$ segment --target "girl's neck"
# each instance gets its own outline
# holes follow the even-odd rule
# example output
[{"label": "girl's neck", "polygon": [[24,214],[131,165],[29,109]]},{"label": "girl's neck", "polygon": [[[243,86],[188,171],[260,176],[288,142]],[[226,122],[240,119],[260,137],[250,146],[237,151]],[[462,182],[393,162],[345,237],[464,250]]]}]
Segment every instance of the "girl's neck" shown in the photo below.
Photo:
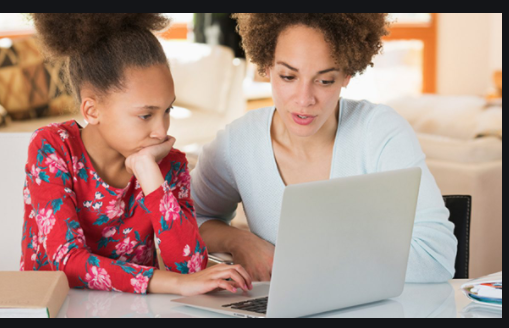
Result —
[{"label": "girl's neck", "polygon": [[117,151],[111,148],[102,137],[96,126],[88,125],[80,131],[83,143],[94,168],[103,181],[114,187],[121,188],[125,187],[126,174],[125,157]]}]

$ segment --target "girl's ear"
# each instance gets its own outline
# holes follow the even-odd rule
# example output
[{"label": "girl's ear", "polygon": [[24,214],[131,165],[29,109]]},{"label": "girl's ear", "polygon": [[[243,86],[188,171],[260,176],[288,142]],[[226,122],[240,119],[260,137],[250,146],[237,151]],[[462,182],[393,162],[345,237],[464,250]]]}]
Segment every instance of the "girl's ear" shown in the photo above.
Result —
[{"label": "girl's ear", "polygon": [[96,99],[92,97],[85,97],[87,98],[82,98],[82,102],[80,108],[81,113],[87,123],[93,125],[98,125],[99,123],[99,114],[98,103]]},{"label": "girl's ear", "polygon": [[88,124],[95,125],[99,124],[100,120],[99,100],[99,96],[94,92],[92,88],[83,87],[81,91],[81,97],[82,101],[80,107],[80,111],[83,117]]}]

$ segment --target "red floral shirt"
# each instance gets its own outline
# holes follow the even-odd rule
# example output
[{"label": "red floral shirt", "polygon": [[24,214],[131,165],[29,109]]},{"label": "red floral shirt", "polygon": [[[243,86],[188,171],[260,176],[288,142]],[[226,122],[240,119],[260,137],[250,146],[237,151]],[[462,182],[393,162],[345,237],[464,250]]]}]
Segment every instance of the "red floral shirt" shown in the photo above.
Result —
[{"label": "red floral shirt", "polygon": [[190,177],[184,153],[174,149],[158,164],[166,180],[161,187],[146,197],[134,176],[125,189],[114,188],[103,182],[94,169],[81,139],[80,126],[74,120],[59,124],[52,124],[34,132],[29,148],[24,192],[25,209],[20,270],[60,270],[66,273],[71,287],[145,294],[150,280],[157,265],[156,241],[167,270],[184,274],[190,274],[204,269],[207,264],[207,251],[199,233],[190,191]]}]

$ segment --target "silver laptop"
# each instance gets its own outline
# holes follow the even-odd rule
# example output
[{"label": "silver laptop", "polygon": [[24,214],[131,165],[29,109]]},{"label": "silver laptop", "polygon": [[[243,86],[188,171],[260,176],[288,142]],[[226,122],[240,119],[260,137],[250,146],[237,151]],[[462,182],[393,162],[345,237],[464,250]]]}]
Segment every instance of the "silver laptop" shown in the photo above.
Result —
[{"label": "silver laptop", "polygon": [[371,174],[288,186],[284,193],[271,282],[267,284],[255,285],[252,291],[234,294],[224,291],[178,299],[174,302],[238,317],[301,317],[383,300],[399,296],[403,292],[421,177],[421,168],[411,168],[402,170]]}]

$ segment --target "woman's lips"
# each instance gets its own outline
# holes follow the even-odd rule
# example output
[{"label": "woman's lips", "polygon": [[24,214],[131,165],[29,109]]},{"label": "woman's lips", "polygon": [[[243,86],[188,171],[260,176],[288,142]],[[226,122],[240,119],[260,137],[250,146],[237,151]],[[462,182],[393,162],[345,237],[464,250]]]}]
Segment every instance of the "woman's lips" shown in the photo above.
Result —
[{"label": "woman's lips", "polygon": [[297,114],[292,113],[292,117],[295,122],[296,123],[300,125],[306,126],[311,124],[314,120],[317,117],[315,116],[309,116],[305,115]]}]

